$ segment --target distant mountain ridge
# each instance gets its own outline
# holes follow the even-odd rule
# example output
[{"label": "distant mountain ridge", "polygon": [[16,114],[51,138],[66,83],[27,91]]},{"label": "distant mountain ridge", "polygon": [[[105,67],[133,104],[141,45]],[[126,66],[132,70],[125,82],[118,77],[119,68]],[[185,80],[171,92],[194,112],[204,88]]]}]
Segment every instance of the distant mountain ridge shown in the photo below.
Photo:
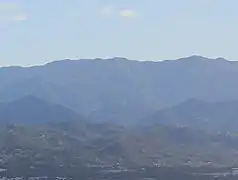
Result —
[{"label": "distant mountain ridge", "polygon": [[199,56],[192,56],[177,60],[156,62],[133,61],[122,58],[115,58],[104,60],[99,59],[93,60],[66,60],[54,62],[41,66],[35,66],[26,68],[16,67],[0,68],[0,102],[7,102],[22,98],[25,94],[29,93],[38,98],[67,107],[97,122],[112,121],[122,123],[132,123],[150,114],[159,109],[172,106],[192,98],[198,99],[210,102],[238,100],[238,85],[237,81],[238,75],[238,63],[226,60],[222,58],[212,59]]}]

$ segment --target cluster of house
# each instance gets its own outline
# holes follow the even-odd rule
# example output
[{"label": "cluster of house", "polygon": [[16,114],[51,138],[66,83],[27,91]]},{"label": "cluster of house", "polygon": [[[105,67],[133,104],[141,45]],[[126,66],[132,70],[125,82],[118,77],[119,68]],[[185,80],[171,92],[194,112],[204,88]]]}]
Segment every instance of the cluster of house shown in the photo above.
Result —
[{"label": "cluster of house", "polygon": [[232,172],[231,170],[232,175],[237,176],[238,176],[238,168],[232,168]]}]

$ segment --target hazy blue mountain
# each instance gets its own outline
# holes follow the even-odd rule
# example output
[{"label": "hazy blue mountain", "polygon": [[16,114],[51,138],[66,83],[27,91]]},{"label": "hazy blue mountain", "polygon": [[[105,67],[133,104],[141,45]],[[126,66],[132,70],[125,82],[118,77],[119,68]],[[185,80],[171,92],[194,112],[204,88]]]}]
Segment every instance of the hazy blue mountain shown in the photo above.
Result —
[{"label": "hazy blue mountain", "polygon": [[169,125],[182,126],[201,129],[210,131],[221,132],[238,132],[238,101],[216,102],[208,102],[192,99],[191,99],[172,107],[157,111],[157,112],[143,119],[142,120],[143,124],[145,122],[149,124],[165,124]]},{"label": "hazy blue mountain", "polygon": [[7,103],[2,103],[0,106],[0,122],[3,123],[7,123],[28,124],[35,124],[50,123],[80,120],[82,120],[82,118],[76,113],[71,110],[71,109],[63,107],[64,106],[49,103],[33,96],[29,95],[27,95],[20,99]]},{"label": "hazy blue mountain", "polygon": [[0,68],[0,102],[13,101],[23,97],[29,93],[39,98],[68,107],[80,114],[88,116],[95,121],[103,121],[132,122],[145,116],[150,114],[156,110],[177,104],[192,98],[208,101],[215,101],[238,100],[238,85],[237,81],[238,75],[238,62],[231,62],[221,58],[215,59],[210,59],[198,56],[192,56],[177,60],[153,62],[132,61],[122,58],[115,58],[104,60],[99,59],[91,60],[65,60],[52,62],[45,65],[25,68],[17,67]]}]

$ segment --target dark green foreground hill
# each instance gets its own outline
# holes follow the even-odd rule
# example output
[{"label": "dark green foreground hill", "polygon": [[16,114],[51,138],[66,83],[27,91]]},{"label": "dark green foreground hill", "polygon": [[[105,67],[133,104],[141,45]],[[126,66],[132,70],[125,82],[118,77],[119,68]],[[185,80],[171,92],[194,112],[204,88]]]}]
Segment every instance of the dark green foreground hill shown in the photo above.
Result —
[{"label": "dark green foreground hill", "polygon": [[175,167],[184,165],[194,167],[200,166],[223,167],[235,166],[238,160],[238,139],[219,135],[210,135],[200,131],[194,131],[184,128],[177,128],[166,126],[156,126],[140,129],[127,129],[123,127],[106,124],[87,124],[83,122],[59,123],[39,126],[31,125],[11,125],[1,126],[0,135],[0,166],[8,169],[12,171],[17,171],[35,169],[73,169],[89,167],[108,168],[113,168],[128,167],[132,168],[162,166],[171,166]]}]

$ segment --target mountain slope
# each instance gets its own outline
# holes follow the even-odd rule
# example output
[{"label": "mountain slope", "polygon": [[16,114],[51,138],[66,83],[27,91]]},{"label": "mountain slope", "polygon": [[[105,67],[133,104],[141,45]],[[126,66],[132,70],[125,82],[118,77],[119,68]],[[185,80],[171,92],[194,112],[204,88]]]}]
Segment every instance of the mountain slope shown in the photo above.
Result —
[{"label": "mountain slope", "polygon": [[128,129],[112,125],[103,124],[82,126],[74,122],[61,125],[59,124],[39,126],[25,126],[9,125],[6,127],[2,126],[0,129],[0,166],[9,169],[19,169],[25,167],[27,172],[31,166],[34,169],[57,169],[57,171],[62,171],[66,169],[75,169],[85,167],[111,168],[113,169],[121,167],[131,167],[135,168],[142,167],[165,166],[180,166],[184,165],[195,166],[221,166],[225,167],[237,165],[238,139],[229,137],[207,134],[202,131],[194,131],[184,128],[178,128],[166,126],[156,126],[139,129]]},{"label": "mountain slope", "polygon": [[81,120],[81,117],[76,113],[71,110],[60,105],[52,104],[35,97],[30,95],[27,95],[20,99],[7,103],[2,103],[0,106],[0,122],[24,124],[26,123],[29,124],[38,124],[56,122],[72,121],[77,120]]},{"label": "mountain slope", "polygon": [[96,121],[105,121],[132,122],[149,114],[158,109],[177,104],[191,98],[213,101],[238,100],[238,85],[237,81],[238,73],[238,63],[225,60],[221,58],[215,59],[210,59],[198,56],[193,56],[173,61],[147,62],[132,61],[120,58],[116,58],[104,60],[66,60],[53,62],[46,65],[26,68],[16,67],[0,68],[0,102],[13,101],[20,98],[29,93],[44,100],[48,101],[68,107],[85,116],[88,116]]},{"label": "mountain slope", "polygon": [[217,132],[238,132],[238,101],[216,102],[211,103],[199,100],[191,99],[175,106],[158,111],[152,115],[147,117],[143,119],[142,124],[144,122],[148,123],[164,124],[178,126],[184,126],[193,128],[197,128],[209,131],[210,132],[214,131]]}]

